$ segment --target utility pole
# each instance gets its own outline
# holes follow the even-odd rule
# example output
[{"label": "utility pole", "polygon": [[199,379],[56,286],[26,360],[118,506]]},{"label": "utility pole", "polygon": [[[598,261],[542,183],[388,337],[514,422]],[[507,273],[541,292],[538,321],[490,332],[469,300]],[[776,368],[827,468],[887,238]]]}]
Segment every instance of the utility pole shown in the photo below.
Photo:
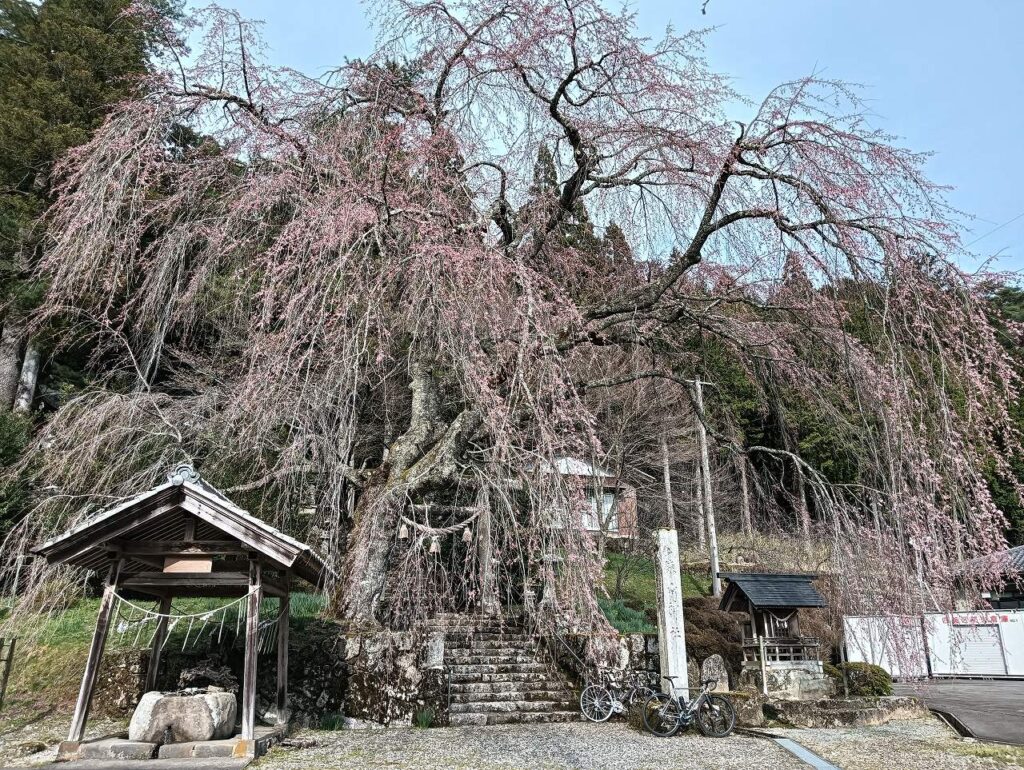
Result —
[{"label": "utility pole", "polygon": [[697,414],[697,434],[700,454],[702,493],[702,500],[707,527],[712,586],[712,592],[715,597],[720,597],[722,593],[721,582],[719,575],[719,554],[711,486],[709,454],[706,431],[702,389],[703,382],[698,378],[693,381],[694,404]]},{"label": "utility pole", "polygon": [[672,496],[671,482],[670,459],[667,440],[667,431],[663,430],[661,438],[663,462],[663,475],[666,500],[666,514],[664,524],[664,529],[675,529],[675,523],[674,506]]}]

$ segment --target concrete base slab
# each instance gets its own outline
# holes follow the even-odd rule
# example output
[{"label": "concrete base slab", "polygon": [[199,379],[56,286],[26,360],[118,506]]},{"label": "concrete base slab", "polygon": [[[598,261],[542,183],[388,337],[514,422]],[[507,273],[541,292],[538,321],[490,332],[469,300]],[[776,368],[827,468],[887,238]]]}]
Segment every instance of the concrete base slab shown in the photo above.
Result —
[{"label": "concrete base slab", "polygon": [[[254,739],[235,738],[213,741],[187,742],[159,746],[155,744],[128,740],[124,738],[107,738],[86,742],[62,742],[59,747],[57,761],[61,763],[75,762],[71,765],[59,765],[68,770],[90,770],[95,762],[128,762],[131,767],[150,767],[137,764],[145,760],[158,760],[160,770],[174,770],[174,766],[193,770],[205,770],[208,762],[245,760],[243,764],[224,765],[224,767],[243,767],[249,762],[267,753],[272,746],[282,741],[288,734],[288,725],[272,727],[257,727]],[[102,765],[103,770],[108,766]]]},{"label": "concrete base slab", "polygon": [[116,739],[108,739],[81,744],[79,752],[79,758],[84,760],[91,759],[130,760],[144,760],[151,759],[155,756],[158,746],[154,743]]},{"label": "concrete base slab", "polygon": [[[156,759],[141,762],[137,760],[82,760],[69,764],[63,763],[38,766],[34,770],[143,770],[147,768],[152,768],[156,770],[242,770],[254,760],[247,759],[174,759],[162,760]],[[5,770],[14,770],[9,768]]]},{"label": "concrete base slab", "polygon": [[115,737],[83,742],[65,741],[58,745],[57,760],[63,762],[78,760],[129,760],[134,761],[145,760],[154,758],[157,752],[157,744],[145,742],[131,741],[123,738]]},{"label": "concrete base slab", "polygon": [[238,756],[235,752],[241,739],[224,739],[226,740],[177,743],[173,744],[166,744],[160,747],[158,754],[159,759],[210,758],[230,758]]}]

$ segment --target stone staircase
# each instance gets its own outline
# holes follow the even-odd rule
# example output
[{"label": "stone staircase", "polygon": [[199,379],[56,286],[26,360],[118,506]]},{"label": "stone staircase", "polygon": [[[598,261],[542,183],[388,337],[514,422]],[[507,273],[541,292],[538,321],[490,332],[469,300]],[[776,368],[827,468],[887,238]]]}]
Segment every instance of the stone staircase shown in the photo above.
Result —
[{"label": "stone staircase", "polygon": [[450,630],[447,637],[444,656],[451,683],[451,701],[448,720],[452,726],[561,722],[580,720],[577,695],[532,636],[519,627],[501,626],[494,622],[485,621],[472,630],[466,629]]}]

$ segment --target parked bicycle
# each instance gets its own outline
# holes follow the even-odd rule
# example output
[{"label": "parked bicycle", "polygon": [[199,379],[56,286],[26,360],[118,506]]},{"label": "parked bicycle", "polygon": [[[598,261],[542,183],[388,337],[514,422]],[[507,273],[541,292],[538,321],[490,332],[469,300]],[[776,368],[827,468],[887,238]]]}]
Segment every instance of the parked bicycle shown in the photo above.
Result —
[{"label": "parked bicycle", "polygon": [[637,670],[616,671],[608,670],[601,670],[600,675],[603,681],[588,685],[580,694],[580,708],[585,717],[593,722],[603,722],[608,720],[612,714],[625,714],[633,704],[643,704],[655,691],[650,685],[652,672]]},{"label": "parked bicycle", "polygon": [[674,683],[676,677],[664,676],[669,682],[669,693],[656,693],[647,698],[642,709],[643,722],[648,731],[659,737],[671,737],[681,729],[695,723],[702,734],[711,737],[726,737],[734,730],[736,715],[732,703],[724,696],[710,694],[718,684],[714,679],[702,682],[700,694],[691,701],[676,695]]}]

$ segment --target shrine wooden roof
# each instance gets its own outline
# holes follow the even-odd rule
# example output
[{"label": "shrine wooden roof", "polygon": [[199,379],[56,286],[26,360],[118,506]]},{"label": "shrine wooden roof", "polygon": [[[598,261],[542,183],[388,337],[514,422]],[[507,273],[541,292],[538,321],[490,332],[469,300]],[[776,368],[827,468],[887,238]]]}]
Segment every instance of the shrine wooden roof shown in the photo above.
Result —
[{"label": "shrine wooden roof", "polygon": [[[62,534],[34,548],[32,552],[43,557],[51,564],[65,564],[93,570],[106,568],[112,558],[124,558],[126,571],[147,573],[162,556],[245,553],[269,568],[286,571],[316,586],[320,584],[328,568],[312,548],[280,531],[235,505],[227,496],[205,481],[187,465],[173,471],[167,482],[91,516]],[[208,580],[215,584],[218,579],[215,572]]]},{"label": "shrine wooden roof", "polygon": [[815,574],[745,573],[720,573],[720,576],[728,581],[728,586],[722,597],[720,609],[730,611],[747,611],[746,599],[757,609],[769,609],[819,607],[826,607],[825,601],[812,583],[819,576]]}]

